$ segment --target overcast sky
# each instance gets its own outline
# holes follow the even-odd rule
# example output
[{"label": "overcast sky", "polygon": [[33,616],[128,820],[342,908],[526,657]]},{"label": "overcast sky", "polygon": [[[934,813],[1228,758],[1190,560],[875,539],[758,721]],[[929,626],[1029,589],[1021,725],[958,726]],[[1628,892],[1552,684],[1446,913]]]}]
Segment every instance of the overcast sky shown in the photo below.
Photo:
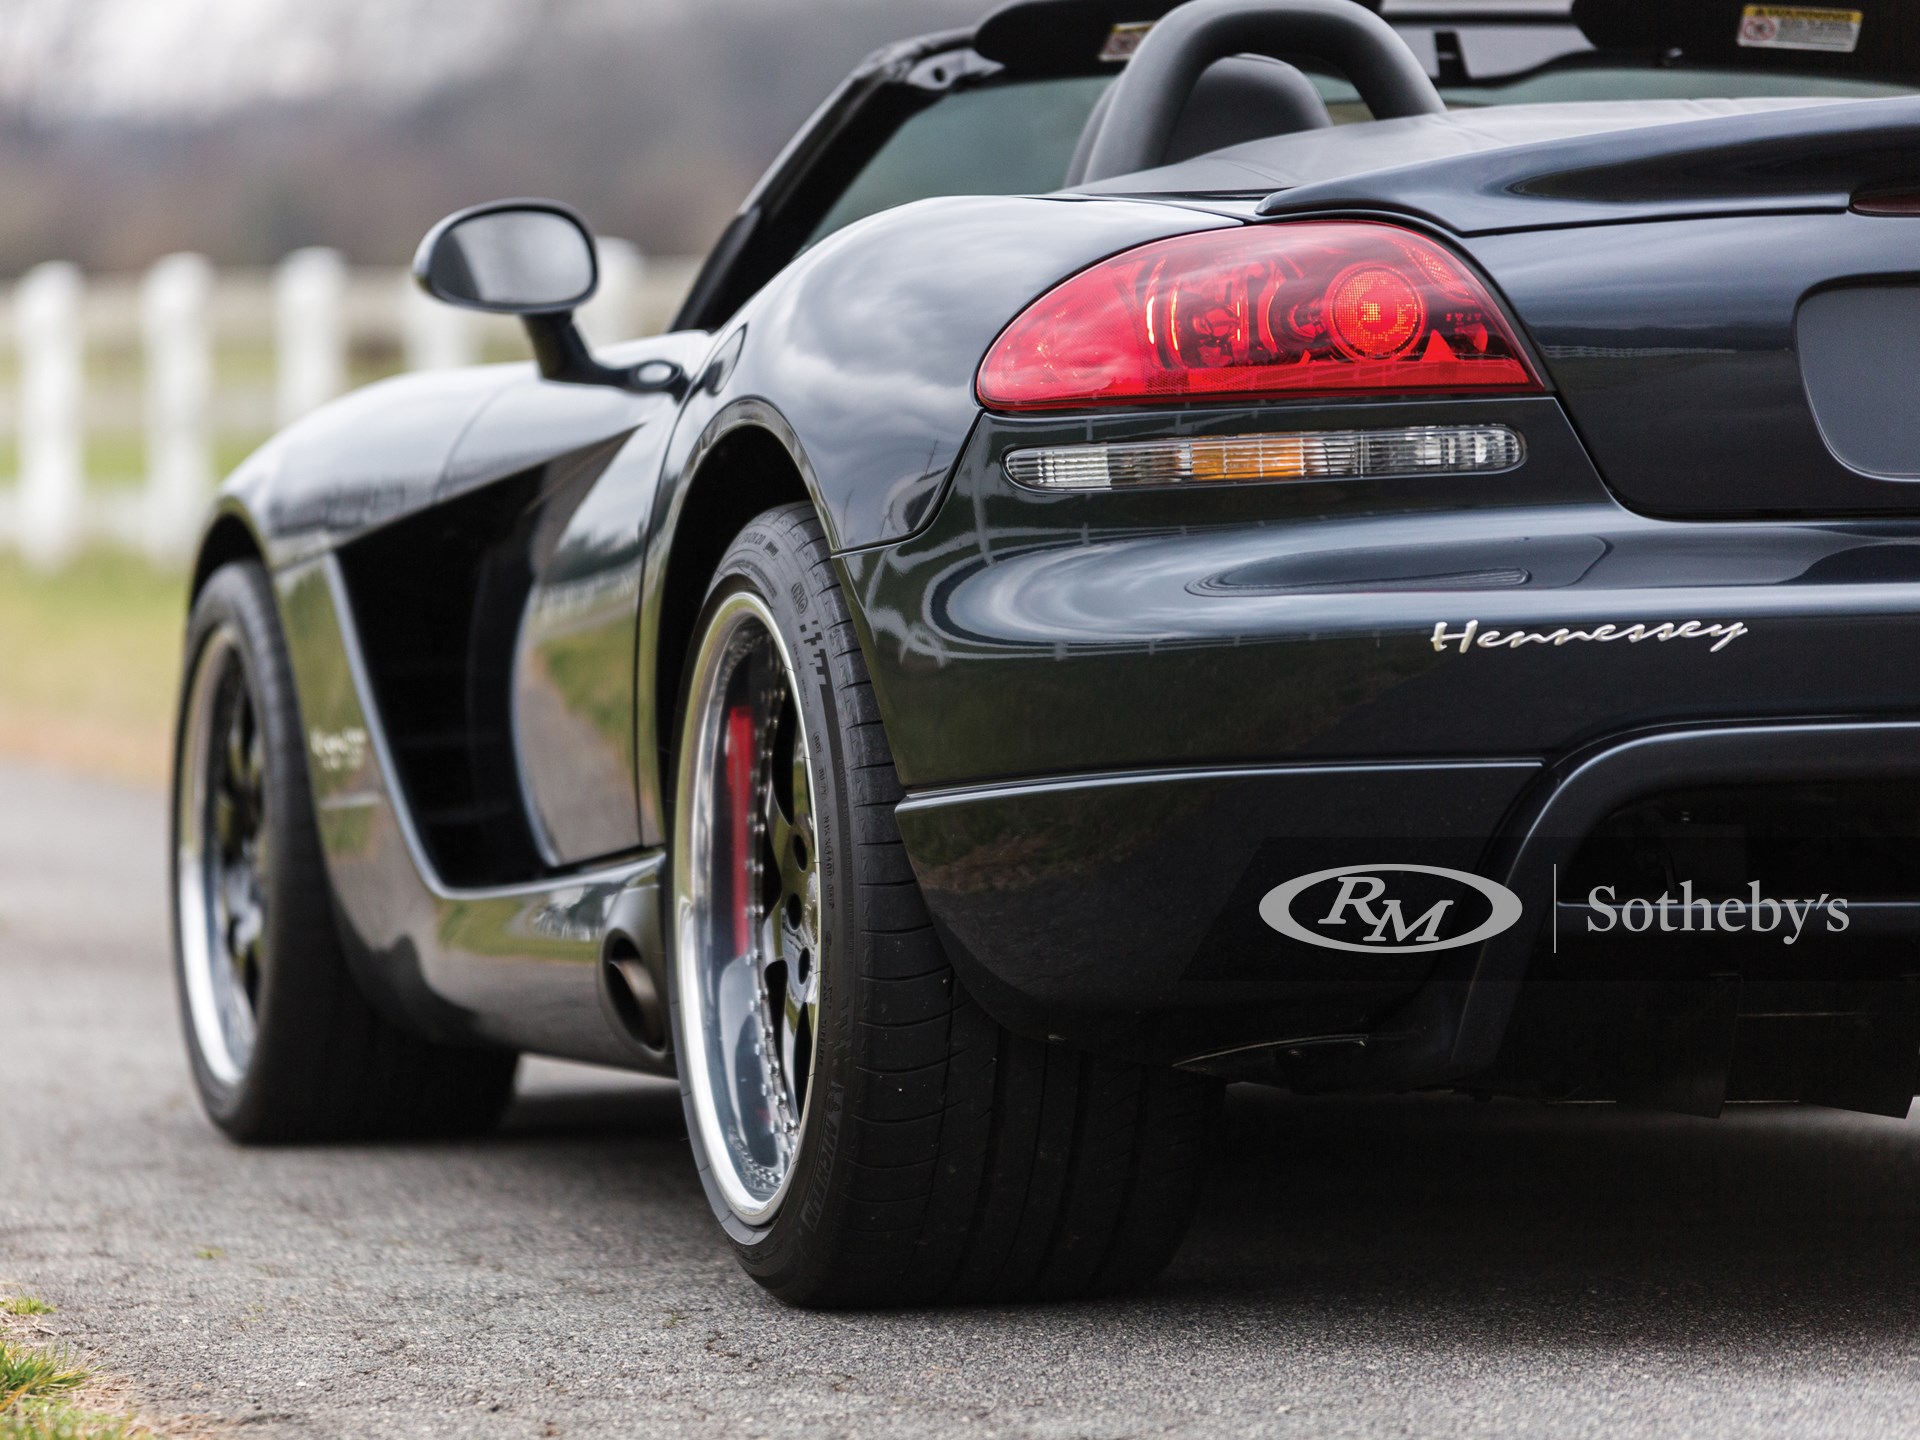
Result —
[{"label": "overcast sky", "polygon": [[[827,8],[885,13],[890,0],[0,0],[0,102],[20,103],[51,117],[93,114],[182,116],[261,98],[299,98],[357,85],[376,97],[403,98],[458,75],[480,71],[538,26],[608,27],[643,40],[648,22],[717,10],[819,13]],[[993,0],[954,0],[942,23],[961,23],[993,8]],[[1444,0],[1448,10],[1513,4],[1513,0]],[[1390,10],[1430,9],[1438,0],[1389,0]],[[929,6],[921,3],[914,18],[923,22]]]},{"label": "overcast sky", "polygon": [[[0,88],[8,99],[51,113],[199,112],[246,99],[307,96],[356,80],[377,92],[425,86],[464,70],[482,68],[539,17],[543,0],[8,0],[0,6]],[[678,0],[640,0],[643,6],[676,5]]]}]

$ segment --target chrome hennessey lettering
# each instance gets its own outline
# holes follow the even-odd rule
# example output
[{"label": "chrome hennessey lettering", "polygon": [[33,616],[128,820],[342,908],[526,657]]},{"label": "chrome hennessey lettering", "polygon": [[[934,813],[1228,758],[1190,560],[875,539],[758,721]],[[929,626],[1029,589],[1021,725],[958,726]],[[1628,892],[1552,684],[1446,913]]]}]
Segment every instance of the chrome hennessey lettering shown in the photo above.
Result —
[{"label": "chrome hennessey lettering", "polygon": [[1716,653],[1750,631],[1742,622],[1710,623],[1697,621],[1621,624],[1605,623],[1587,628],[1562,627],[1548,631],[1483,629],[1477,618],[1454,630],[1445,621],[1435,623],[1430,641],[1435,652],[1444,652],[1455,643],[1461,655],[1473,650],[1516,649],[1532,645],[1559,647],[1574,642],[1607,643],[1624,640],[1633,645],[1652,639],[1663,643],[1671,640],[1712,639],[1709,653]]},{"label": "chrome hennessey lettering", "polygon": [[327,774],[339,774],[357,771],[364,761],[368,744],[368,733],[360,727],[348,727],[338,731],[331,731],[315,728],[309,733],[309,750],[320,769]]}]

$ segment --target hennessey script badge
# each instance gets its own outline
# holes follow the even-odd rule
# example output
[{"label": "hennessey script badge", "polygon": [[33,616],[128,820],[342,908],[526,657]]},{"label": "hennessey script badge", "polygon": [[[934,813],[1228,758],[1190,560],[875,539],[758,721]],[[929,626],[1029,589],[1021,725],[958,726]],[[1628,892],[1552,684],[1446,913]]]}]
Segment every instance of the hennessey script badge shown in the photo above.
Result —
[{"label": "hennessey script badge", "polygon": [[1450,629],[1447,621],[1435,623],[1431,641],[1434,651],[1443,652],[1456,643],[1459,653],[1466,654],[1471,649],[1517,649],[1531,645],[1560,647],[1571,642],[1609,643],[1623,640],[1634,645],[1646,640],[1667,641],[1693,639],[1711,639],[1710,653],[1721,651],[1734,640],[1750,632],[1741,622],[1709,623],[1694,621],[1623,625],[1608,623],[1582,629],[1563,627],[1548,631],[1484,629],[1476,618],[1458,629]]}]

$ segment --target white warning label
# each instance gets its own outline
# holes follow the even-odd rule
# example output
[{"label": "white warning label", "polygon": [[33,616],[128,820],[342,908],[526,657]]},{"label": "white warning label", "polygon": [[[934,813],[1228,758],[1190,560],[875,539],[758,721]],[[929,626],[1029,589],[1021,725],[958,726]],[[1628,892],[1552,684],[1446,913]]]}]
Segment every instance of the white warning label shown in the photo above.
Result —
[{"label": "white warning label", "polygon": [[1153,26],[1153,22],[1129,22],[1117,24],[1113,27],[1099,55],[1100,61],[1110,63],[1123,62],[1130,59]]},{"label": "white warning label", "polygon": [[1748,5],[1744,9],[1738,36],[1739,46],[1839,53],[1852,53],[1857,49],[1864,13],[1857,10],[1793,6]]}]

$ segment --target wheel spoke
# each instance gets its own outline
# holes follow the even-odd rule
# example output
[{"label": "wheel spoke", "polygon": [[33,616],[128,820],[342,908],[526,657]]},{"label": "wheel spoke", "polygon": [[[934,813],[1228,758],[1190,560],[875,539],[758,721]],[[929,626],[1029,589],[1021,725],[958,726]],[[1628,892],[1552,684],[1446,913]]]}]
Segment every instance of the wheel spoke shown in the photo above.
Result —
[{"label": "wheel spoke", "polygon": [[254,825],[257,829],[264,817],[264,777],[265,767],[264,738],[256,727],[249,723],[250,737],[246,752],[246,764],[244,772],[246,792]]},{"label": "wheel spoke", "polygon": [[240,695],[233,697],[225,739],[224,770],[223,779],[236,790],[240,789],[247,766],[247,749],[244,731],[245,702]]},{"label": "wheel spoke", "polygon": [[228,792],[250,812],[252,800],[257,791],[260,762],[258,738],[254,732],[251,709],[245,692],[243,687],[234,695],[227,736],[223,779]]},{"label": "wheel spoke", "polygon": [[685,840],[692,894],[681,892],[701,948],[684,951],[681,994],[702,997],[689,1013],[707,1059],[689,1063],[709,1150],[724,1149],[724,1188],[740,1214],[756,1214],[782,1191],[801,1138],[815,1041],[819,958],[818,885],[804,734],[789,662],[763,605],[746,597],[718,613],[695,661],[698,688],[689,732],[709,737],[693,755],[688,783],[706,808],[691,820],[693,837]]},{"label": "wheel spoke", "polygon": [[[804,747],[794,746],[783,756],[777,744],[769,745],[767,771],[762,789],[767,841],[778,881],[778,893],[760,929],[763,947],[762,972],[767,978],[766,997],[777,1037],[780,1083],[796,1121],[802,1113],[812,1059],[815,903],[811,888],[813,860]],[[790,735],[800,720],[790,694],[782,694],[767,707],[777,715],[769,733]]]},{"label": "wheel spoke", "polygon": [[808,963],[793,965],[788,972],[788,984],[784,997],[783,1024],[790,1030],[798,1026],[803,1018],[811,1014],[817,1002],[817,972],[808,956]]},{"label": "wheel spoke", "polygon": [[222,855],[229,854],[238,843],[240,820],[238,809],[226,787],[223,783],[216,790],[211,799],[210,831]]},{"label": "wheel spoke", "polygon": [[794,825],[782,810],[775,786],[763,785],[762,816],[767,843],[782,877],[784,887],[787,859],[794,833]]},{"label": "wheel spoke", "polygon": [[807,841],[807,853],[802,859],[802,868],[810,868],[813,860],[812,845],[814,838],[814,827],[811,802],[811,787],[807,767],[807,756],[804,748],[796,746],[792,764],[791,794],[792,798],[790,821],[792,829]]},{"label": "wheel spoke", "polygon": [[811,1062],[811,1007],[795,990],[789,989],[784,999],[782,1019],[780,1030],[782,1068],[792,1108],[797,1116],[802,1110]]}]

